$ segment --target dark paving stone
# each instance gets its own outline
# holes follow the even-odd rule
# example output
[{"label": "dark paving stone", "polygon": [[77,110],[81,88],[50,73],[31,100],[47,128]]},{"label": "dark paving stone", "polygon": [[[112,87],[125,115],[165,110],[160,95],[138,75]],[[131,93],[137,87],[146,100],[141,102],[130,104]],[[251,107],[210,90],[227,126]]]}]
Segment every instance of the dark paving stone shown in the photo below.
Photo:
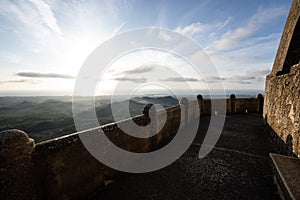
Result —
[{"label": "dark paving stone", "polygon": [[273,145],[271,141],[271,137],[265,133],[264,128],[264,122],[262,116],[257,114],[249,114],[245,115],[229,115],[226,119],[224,128],[222,132],[222,135],[219,140],[216,146],[230,149],[234,149],[239,151],[246,152],[252,154],[259,155],[267,157],[269,156],[269,152],[273,152]]},{"label": "dark paving stone", "polygon": [[227,117],[223,132],[215,148],[203,159],[198,159],[198,154],[203,137],[209,123],[209,118],[205,117],[201,119],[199,131],[194,143],[182,157],[167,167],[151,173],[133,174],[123,173],[112,183],[98,193],[95,199],[278,199],[276,188],[273,183],[273,174],[268,154],[272,149],[272,145],[263,128],[263,119],[258,115],[231,115]]}]

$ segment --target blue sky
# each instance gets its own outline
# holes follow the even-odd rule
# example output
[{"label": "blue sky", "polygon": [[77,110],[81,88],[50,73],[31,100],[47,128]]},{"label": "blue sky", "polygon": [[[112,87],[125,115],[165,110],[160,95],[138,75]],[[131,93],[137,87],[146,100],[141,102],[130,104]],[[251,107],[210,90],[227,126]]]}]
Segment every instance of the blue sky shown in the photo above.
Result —
[{"label": "blue sky", "polygon": [[[97,46],[114,35],[133,29],[147,27],[158,27],[171,29],[192,38],[202,46],[214,62],[224,83],[225,89],[232,90],[263,90],[265,76],[270,72],[292,0],[234,0],[230,1],[220,0],[184,1],[119,1],[115,0],[107,1],[86,1],[34,0],[14,1],[0,0],[0,63],[1,67],[0,82],[0,95],[68,95],[72,94],[76,77],[82,64],[87,57]],[[144,74],[132,73],[132,77],[123,80],[128,85],[136,83],[143,79]],[[125,71],[130,72],[131,61],[142,56],[138,55],[129,59],[123,59],[121,66],[127,65]],[[121,80],[118,76],[103,84],[106,92],[113,89],[110,85]],[[181,80],[176,77],[163,77],[176,87],[180,87]],[[188,77],[196,89],[203,89],[196,82],[193,77]],[[221,78],[212,76],[206,78],[212,82]],[[152,52],[144,52],[144,55],[158,56]],[[148,65],[142,69],[149,69]]]}]

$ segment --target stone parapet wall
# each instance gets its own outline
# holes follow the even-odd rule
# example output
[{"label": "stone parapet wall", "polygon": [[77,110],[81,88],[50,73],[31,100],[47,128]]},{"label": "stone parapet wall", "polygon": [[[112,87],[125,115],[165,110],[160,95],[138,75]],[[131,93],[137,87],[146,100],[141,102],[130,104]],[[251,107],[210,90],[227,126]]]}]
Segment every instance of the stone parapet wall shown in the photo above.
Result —
[{"label": "stone parapet wall", "polygon": [[[4,131],[0,133],[1,146],[0,151],[1,164],[0,174],[2,182],[0,183],[1,195],[7,197],[6,199],[86,199],[94,194],[112,180],[119,172],[106,166],[94,158],[87,150],[80,139],[80,134],[89,134],[92,136],[97,130],[101,129],[110,140],[118,146],[128,151],[135,152],[149,152],[160,148],[170,142],[176,134],[180,123],[187,125],[200,117],[196,111],[195,106],[199,106],[201,115],[219,114],[217,110],[211,111],[211,101],[206,99],[201,99],[195,102],[190,102],[186,101],[180,105],[172,107],[166,109],[167,119],[162,129],[154,136],[147,138],[135,138],[123,132],[116,123],[106,125],[35,144],[25,133],[17,130]],[[226,100],[227,112],[231,114],[238,113],[242,113],[261,112],[261,107],[263,103],[262,95],[258,95],[258,98],[240,99],[236,99],[233,94],[231,98]],[[162,121],[149,118],[149,111],[143,115],[119,122],[125,127],[131,119],[138,125],[144,126],[150,123],[154,125],[145,130],[155,129],[161,125]],[[162,111],[156,111],[156,116],[162,115]],[[13,141],[21,141],[16,143]]]}]

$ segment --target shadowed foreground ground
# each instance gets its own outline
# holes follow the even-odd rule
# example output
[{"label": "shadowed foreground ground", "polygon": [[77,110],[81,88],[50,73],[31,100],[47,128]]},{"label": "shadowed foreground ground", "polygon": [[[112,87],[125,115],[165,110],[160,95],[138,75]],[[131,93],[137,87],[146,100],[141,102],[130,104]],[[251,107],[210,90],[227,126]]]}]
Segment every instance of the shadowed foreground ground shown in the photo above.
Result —
[{"label": "shadowed foreground ground", "polygon": [[209,118],[202,118],[197,136],[193,144],[187,152],[179,159],[169,166],[160,170],[154,172],[141,174],[122,174],[98,194],[94,199],[195,199],[278,199],[275,186],[273,183],[273,175],[268,154],[272,149],[272,144],[270,138],[264,131],[263,124],[263,120],[260,115],[252,114],[246,115],[227,115],[225,125],[221,137],[216,146],[210,154],[202,160],[197,158],[203,136],[206,131]]}]

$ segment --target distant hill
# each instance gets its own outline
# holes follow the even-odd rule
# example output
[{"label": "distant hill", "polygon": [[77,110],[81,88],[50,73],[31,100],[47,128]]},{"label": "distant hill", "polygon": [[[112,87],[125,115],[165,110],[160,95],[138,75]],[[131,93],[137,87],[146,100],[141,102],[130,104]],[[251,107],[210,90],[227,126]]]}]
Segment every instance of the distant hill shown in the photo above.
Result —
[{"label": "distant hill", "polygon": [[[71,97],[0,97],[0,131],[14,128],[23,130],[28,133],[30,137],[34,138],[37,142],[72,133],[76,131],[73,119]],[[111,105],[109,97],[102,98],[97,96],[95,101],[96,109],[96,113],[100,124],[105,124],[115,121],[111,110],[111,106],[116,106],[119,114],[125,113],[123,109],[124,105],[129,105],[129,112],[131,117],[142,114],[145,105],[150,103],[155,104],[161,104],[164,108],[178,104],[178,100],[169,96],[164,97],[136,97],[130,100],[122,100],[115,102]],[[84,109],[78,116],[86,117]],[[125,115],[124,118],[128,118]]]},{"label": "distant hill", "polygon": [[149,97],[145,96],[147,97],[136,97],[131,100],[140,103],[144,105],[151,103],[152,104],[160,104],[164,107],[168,107],[173,106],[179,104],[178,100],[170,96],[160,97]]},{"label": "distant hill", "polygon": [[11,106],[15,104],[21,103],[25,101],[36,103],[39,103],[44,102],[48,100],[55,100],[59,101],[70,102],[72,101],[72,97],[70,96],[34,96],[30,97],[0,97],[0,108],[3,107]]}]

